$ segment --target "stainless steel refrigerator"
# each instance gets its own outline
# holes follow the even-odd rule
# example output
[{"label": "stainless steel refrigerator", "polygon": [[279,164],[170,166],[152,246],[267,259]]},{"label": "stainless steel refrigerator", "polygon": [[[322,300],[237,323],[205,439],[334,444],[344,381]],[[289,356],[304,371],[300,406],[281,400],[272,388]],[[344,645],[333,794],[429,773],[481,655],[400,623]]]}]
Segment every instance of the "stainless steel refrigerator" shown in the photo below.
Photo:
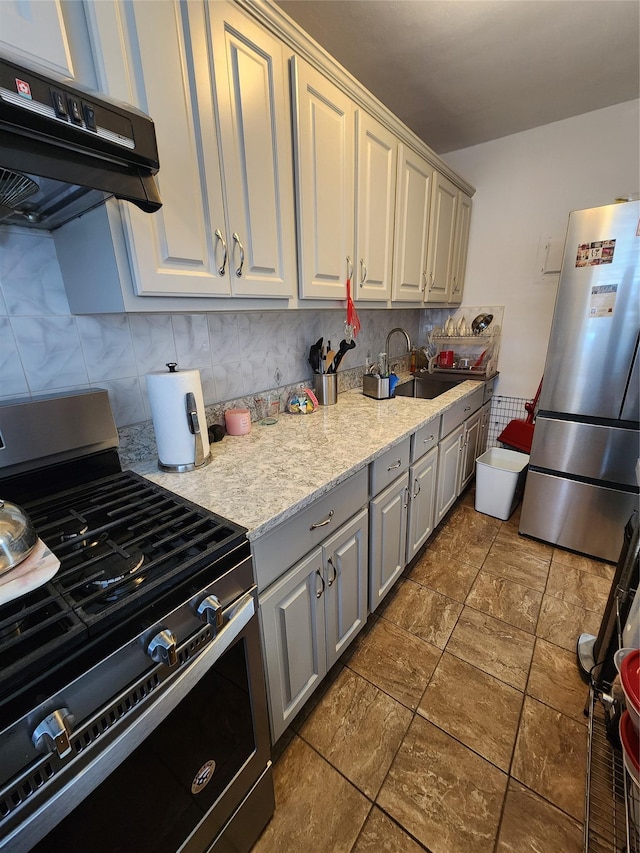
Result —
[{"label": "stainless steel refrigerator", "polygon": [[625,525],[639,502],[636,467],[640,453],[639,411],[640,373],[638,348],[640,324],[640,202],[636,201],[572,212],[569,223],[523,502],[519,532],[574,551],[615,562],[623,544]]}]

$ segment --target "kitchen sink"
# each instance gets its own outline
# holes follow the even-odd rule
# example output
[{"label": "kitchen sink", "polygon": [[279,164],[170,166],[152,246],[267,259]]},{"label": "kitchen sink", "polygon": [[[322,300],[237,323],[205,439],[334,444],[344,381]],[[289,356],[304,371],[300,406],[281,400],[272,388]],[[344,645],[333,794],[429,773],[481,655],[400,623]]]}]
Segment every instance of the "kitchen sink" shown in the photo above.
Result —
[{"label": "kitchen sink", "polygon": [[462,378],[443,377],[432,375],[426,376],[414,376],[411,379],[397,385],[394,392],[395,396],[399,396],[412,397],[420,399],[434,399],[465,380]]}]

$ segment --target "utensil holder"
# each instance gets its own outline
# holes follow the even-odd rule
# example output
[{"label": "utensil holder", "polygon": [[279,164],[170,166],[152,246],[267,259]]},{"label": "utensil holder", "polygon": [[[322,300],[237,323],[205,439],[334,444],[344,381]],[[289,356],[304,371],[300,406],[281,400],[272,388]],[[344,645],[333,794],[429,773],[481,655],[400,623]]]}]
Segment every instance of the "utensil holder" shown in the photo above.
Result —
[{"label": "utensil holder", "polygon": [[389,377],[381,377],[365,374],[363,377],[363,394],[374,399],[386,399],[390,397],[389,382]]},{"label": "utensil holder", "polygon": [[337,373],[328,373],[326,374],[314,374],[314,392],[319,404],[325,406],[337,404]]}]

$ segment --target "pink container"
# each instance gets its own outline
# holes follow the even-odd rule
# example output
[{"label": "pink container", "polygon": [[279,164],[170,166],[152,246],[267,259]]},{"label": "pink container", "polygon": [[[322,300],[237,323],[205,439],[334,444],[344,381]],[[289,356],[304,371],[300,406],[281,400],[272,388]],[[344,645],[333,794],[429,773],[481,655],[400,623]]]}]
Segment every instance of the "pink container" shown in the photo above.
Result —
[{"label": "pink container", "polygon": [[230,409],[225,412],[225,422],[227,434],[236,436],[246,434],[251,431],[251,421],[249,409]]}]

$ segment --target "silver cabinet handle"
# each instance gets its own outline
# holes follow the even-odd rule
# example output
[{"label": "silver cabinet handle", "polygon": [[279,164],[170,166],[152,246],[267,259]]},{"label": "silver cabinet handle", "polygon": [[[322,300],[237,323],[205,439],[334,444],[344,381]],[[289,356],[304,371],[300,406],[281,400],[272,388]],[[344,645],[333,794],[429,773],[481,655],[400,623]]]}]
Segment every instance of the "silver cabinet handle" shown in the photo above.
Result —
[{"label": "silver cabinet handle", "polygon": [[471,407],[469,406],[468,406],[464,408],[464,412],[466,412],[471,411]]},{"label": "silver cabinet handle", "polygon": [[360,287],[364,286],[367,279],[367,268],[364,259],[361,258],[360,261],[361,270],[361,274]]},{"label": "silver cabinet handle", "polygon": [[329,580],[327,584],[329,587],[332,586],[335,581],[337,577],[337,570],[333,562],[331,557],[329,557],[327,562],[329,566],[333,569],[333,577]]},{"label": "silver cabinet handle", "polygon": [[427,274],[426,270],[423,270],[422,272],[423,284],[421,289],[423,292],[426,291],[427,285]]},{"label": "silver cabinet handle", "polygon": [[238,246],[240,253],[240,263],[235,272],[237,277],[241,277],[243,269],[245,258],[245,251],[243,246],[237,233],[235,231],[232,236],[233,240]]},{"label": "silver cabinet handle", "polygon": [[412,496],[413,499],[417,498],[420,493],[421,489],[419,481],[416,480],[415,486],[416,484],[417,489]]},{"label": "silver cabinet handle", "polygon": [[316,573],[320,578],[322,584],[322,588],[319,592],[316,586],[316,598],[319,599],[325,591],[326,585],[323,577],[321,571],[317,568]]},{"label": "silver cabinet handle", "polygon": [[408,488],[404,488],[404,502],[403,507],[404,509],[408,508],[410,496],[410,493]]},{"label": "silver cabinet handle", "polygon": [[353,265],[350,256],[346,256],[347,268],[347,277],[348,279],[352,279],[353,275]]},{"label": "silver cabinet handle", "polygon": [[310,531],[328,525],[331,521],[334,515],[334,510],[330,510],[326,519],[320,522],[314,523],[309,527]]},{"label": "silver cabinet handle", "polygon": [[223,260],[222,264],[218,269],[218,273],[220,276],[224,276],[226,267],[227,259],[227,247],[222,233],[220,229],[216,229],[215,234],[216,238],[221,242],[223,249]]},{"label": "silver cabinet handle", "polygon": [[431,442],[435,440],[435,436],[434,435],[430,435],[429,437],[423,440],[423,443],[427,443]]},{"label": "silver cabinet handle", "polygon": [[389,466],[387,470],[389,472],[400,467],[401,465],[401,460],[398,460],[398,461]]},{"label": "silver cabinet handle", "polygon": [[460,435],[459,440],[459,452],[462,452],[464,445],[464,439],[463,435]]}]

